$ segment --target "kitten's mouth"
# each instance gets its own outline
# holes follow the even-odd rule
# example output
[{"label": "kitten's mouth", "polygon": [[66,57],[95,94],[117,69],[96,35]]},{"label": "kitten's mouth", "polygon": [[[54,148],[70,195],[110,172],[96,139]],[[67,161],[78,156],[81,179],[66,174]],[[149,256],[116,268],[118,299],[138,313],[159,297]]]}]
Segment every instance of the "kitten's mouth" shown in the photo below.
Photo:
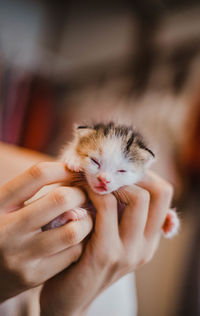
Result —
[{"label": "kitten's mouth", "polygon": [[97,185],[99,186],[94,186],[94,188],[95,192],[100,193],[107,192],[108,191],[106,186],[104,185]]}]

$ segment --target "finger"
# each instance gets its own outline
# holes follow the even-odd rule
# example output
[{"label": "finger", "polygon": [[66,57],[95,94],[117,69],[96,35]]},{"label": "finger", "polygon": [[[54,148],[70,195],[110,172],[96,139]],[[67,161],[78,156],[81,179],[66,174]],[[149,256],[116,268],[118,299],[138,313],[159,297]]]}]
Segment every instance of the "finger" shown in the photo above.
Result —
[{"label": "finger", "polygon": [[60,227],[55,228],[47,231],[41,232],[34,236],[34,239],[29,242],[28,247],[29,251],[28,252],[28,256],[39,258],[49,256],[58,253],[79,243],[89,234],[91,230],[93,225],[91,216],[86,212],[84,216],[80,219],[76,221],[72,221]]},{"label": "finger", "polygon": [[95,193],[89,188],[87,190],[89,197],[97,211],[96,217],[95,228],[95,232],[102,234],[102,233],[107,237],[116,236],[117,233],[118,235],[118,220],[117,205],[117,201],[115,197],[111,194],[99,195]]},{"label": "finger", "polygon": [[151,236],[153,237],[156,233],[160,231],[165,219],[166,215],[171,203],[173,193],[173,189],[171,185],[153,172],[149,171],[146,175],[143,180],[138,183],[138,185],[146,190],[148,190],[151,196],[150,203],[150,207],[147,222],[145,229],[145,236],[149,237]]},{"label": "finger", "polygon": [[48,223],[64,212],[77,207],[81,205],[85,202],[86,198],[84,193],[79,188],[71,187],[62,187],[62,186],[55,189],[51,192],[37,200],[17,211],[18,225],[22,231],[27,230],[25,231],[35,230],[40,228]]},{"label": "finger", "polygon": [[123,188],[123,195],[121,194],[119,195],[121,202],[127,204],[122,215],[120,223],[120,235],[122,240],[127,243],[132,242],[137,236],[141,236],[144,232],[145,227],[148,214],[149,206],[149,201],[150,197],[148,191],[140,188],[135,185],[131,185],[133,186],[128,186]]},{"label": "finger", "polygon": [[79,242],[79,244],[64,250],[60,252],[49,257],[47,257],[40,262],[39,270],[38,272],[43,278],[43,282],[57,274],[65,269],[70,265],[78,260],[82,252],[83,248],[83,244]]},{"label": "finger", "polygon": [[53,183],[66,181],[70,181],[72,177],[72,173],[66,168],[64,163],[60,162],[42,162],[33,166],[12,180],[5,184],[0,188],[0,208],[5,210],[14,208],[17,205],[19,205],[34,195],[39,189],[45,185]]}]

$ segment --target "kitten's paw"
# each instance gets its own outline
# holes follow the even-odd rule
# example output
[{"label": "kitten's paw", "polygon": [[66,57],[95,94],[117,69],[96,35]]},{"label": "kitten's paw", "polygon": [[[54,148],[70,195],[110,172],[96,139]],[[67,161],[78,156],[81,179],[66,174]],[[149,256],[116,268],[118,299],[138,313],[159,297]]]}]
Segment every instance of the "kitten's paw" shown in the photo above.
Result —
[{"label": "kitten's paw", "polygon": [[60,215],[44,226],[42,228],[43,232],[44,231],[59,227],[64,225],[70,221],[76,221],[80,219],[81,219],[87,215],[87,211],[85,209],[77,207],[72,210],[70,210]]},{"label": "kitten's paw", "polygon": [[177,214],[174,210],[169,210],[165,219],[165,221],[163,225],[162,230],[164,237],[169,238],[171,238],[175,236],[179,232],[180,226],[180,221]]},{"label": "kitten's paw", "polygon": [[84,170],[81,167],[80,159],[76,157],[73,154],[72,156],[65,158],[64,162],[65,162],[69,170],[76,172],[80,172]]}]

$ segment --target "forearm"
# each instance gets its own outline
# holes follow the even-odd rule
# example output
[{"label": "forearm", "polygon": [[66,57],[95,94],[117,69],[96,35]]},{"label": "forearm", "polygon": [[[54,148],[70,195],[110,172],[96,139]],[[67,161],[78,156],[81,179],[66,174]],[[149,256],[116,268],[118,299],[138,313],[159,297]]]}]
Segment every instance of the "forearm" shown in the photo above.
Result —
[{"label": "forearm", "polygon": [[8,144],[1,142],[0,143],[0,185],[6,182],[14,177],[32,165],[40,161],[49,161],[53,160],[51,157],[38,152]]}]

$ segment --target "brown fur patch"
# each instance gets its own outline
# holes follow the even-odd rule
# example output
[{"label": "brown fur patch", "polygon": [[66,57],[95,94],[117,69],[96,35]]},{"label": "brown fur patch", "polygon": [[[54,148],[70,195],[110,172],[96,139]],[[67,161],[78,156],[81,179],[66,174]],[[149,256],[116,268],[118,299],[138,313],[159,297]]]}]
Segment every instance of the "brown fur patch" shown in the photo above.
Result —
[{"label": "brown fur patch", "polygon": [[141,163],[148,160],[151,156],[155,156],[150,149],[148,149],[142,136],[137,132],[130,126],[121,125],[117,125],[111,121],[110,123],[106,124],[101,123],[90,126],[85,126],[79,130],[79,138],[76,149],[78,154],[82,157],[87,156],[90,151],[97,151],[100,155],[102,152],[102,148],[104,141],[107,137],[120,139],[119,140],[121,148],[126,158],[140,164]]},{"label": "brown fur patch", "polygon": [[82,137],[80,137],[79,141],[76,148],[78,154],[82,157],[88,156],[88,153],[91,151],[98,151],[100,154],[102,151],[101,143],[100,139],[102,135],[98,134],[94,131],[93,132],[86,136]]}]

